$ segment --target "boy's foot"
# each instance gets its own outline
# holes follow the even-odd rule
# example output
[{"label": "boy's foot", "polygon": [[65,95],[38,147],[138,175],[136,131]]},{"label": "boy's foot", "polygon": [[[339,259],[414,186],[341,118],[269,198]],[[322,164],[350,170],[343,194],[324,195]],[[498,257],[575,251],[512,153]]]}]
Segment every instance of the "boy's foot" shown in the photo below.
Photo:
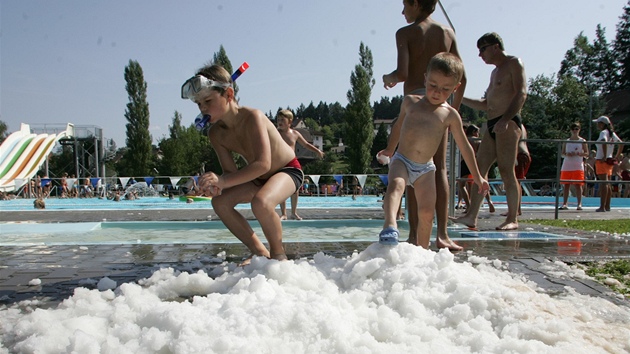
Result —
[{"label": "boy's foot", "polygon": [[288,256],[287,258],[286,254],[282,253],[283,254],[278,254],[271,257],[271,259],[277,260],[280,261],[284,261],[288,260]]},{"label": "boy's foot", "polygon": [[298,214],[293,214],[291,218],[291,219],[296,220],[302,220],[302,216],[301,218]]},{"label": "boy's foot", "polygon": [[566,205],[563,205],[557,209],[561,210],[568,210],[568,206]]},{"label": "boy's foot", "polygon": [[473,220],[465,215],[463,216],[458,218],[449,216],[449,219],[453,221],[454,223],[458,224],[462,224],[472,229],[476,229],[477,227],[475,220]]},{"label": "boy's foot", "polygon": [[240,263],[239,262],[238,267],[244,267],[250,264],[254,256],[254,254],[251,254],[250,256],[245,259]]},{"label": "boy's foot", "polygon": [[603,208],[600,208],[596,209],[596,212],[603,212],[607,211]]},{"label": "boy's foot", "polygon": [[576,210],[579,210],[577,211],[582,210],[583,210],[582,206],[577,206]]},{"label": "boy's foot", "polygon": [[437,244],[438,249],[444,248],[448,248],[451,251],[462,251],[464,248],[462,246],[458,245],[449,238],[448,237],[444,239],[438,237],[436,241],[436,246]]},{"label": "boy's foot", "polygon": [[518,228],[518,223],[516,222],[507,222],[507,221],[505,222],[497,227],[496,226],[496,230],[506,231],[519,229]]},{"label": "boy's foot", "polygon": [[493,203],[489,203],[489,211],[490,213],[494,213],[495,211],[495,207]]},{"label": "boy's foot", "polygon": [[280,218],[280,220],[287,220],[287,216],[285,215],[281,215]]},{"label": "boy's foot", "polygon": [[393,227],[387,227],[380,232],[379,237],[379,243],[383,245],[397,245],[399,241],[399,230]]}]

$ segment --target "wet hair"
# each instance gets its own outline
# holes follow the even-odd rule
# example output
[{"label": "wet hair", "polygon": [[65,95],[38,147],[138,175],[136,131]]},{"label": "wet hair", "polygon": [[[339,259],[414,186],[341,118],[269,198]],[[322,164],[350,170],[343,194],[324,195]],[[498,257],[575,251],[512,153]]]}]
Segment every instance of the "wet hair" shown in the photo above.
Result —
[{"label": "wet hair", "polygon": [[405,0],[408,4],[412,5],[417,2],[418,4],[421,8],[424,13],[431,14],[435,11],[436,3],[437,5],[438,0]]},{"label": "wet hair", "polygon": [[37,209],[45,209],[46,205],[45,206],[45,201],[41,198],[39,198],[34,201],[34,208]]},{"label": "wet hair", "polygon": [[495,32],[489,32],[480,37],[477,42],[477,48],[480,48],[486,45],[489,45],[498,44],[500,49],[504,51],[504,46],[502,38]]},{"label": "wet hair", "polygon": [[460,58],[451,53],[445,52],[441,52],[432,57],[428,64],[427,73],[434,71],[441,71],[444,75],[456,78],[459,83],[463,76],[464,71],[464,67],[462,62]]},{"label": "wet hair", "polygon": [[480,130],[479,127],[474,124],[471,124],[467,126],[465,132],[467,137],[468,136],[472,136],[474,133],[479,131]]},{"label": "wet hair", "polygon": [[286,109],[281,109],[283,110],[278,111],[277,116],[278,118],[283,117],[281,118],[285,118],[289,121],[288,122],[290,126],[294,118],[293,114],[290,110]]},{"label": "wet hair", "polygon": [[[203,67],[199,69],[195,75],[200,75],[206,77],[207,79],[223,83],[232,83],[231,76],[227,70],[220,65],[216,64],[211,64]],[[215,87],[210,88],[217,91],[221,94],[225,93],[225,88]]]}]

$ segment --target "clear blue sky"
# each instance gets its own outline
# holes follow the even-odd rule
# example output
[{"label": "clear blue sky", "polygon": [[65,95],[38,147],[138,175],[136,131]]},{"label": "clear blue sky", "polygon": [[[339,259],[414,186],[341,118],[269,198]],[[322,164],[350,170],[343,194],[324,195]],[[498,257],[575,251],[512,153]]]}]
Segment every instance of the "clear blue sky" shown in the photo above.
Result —
[{"label": "clear blue sky", "polygon": [[[77,125],[96,125],[102,127],[106,138],[113,138],[119,147],[125,146],[125,111],[128,100],[125,89],[124,70],[130,59],[140,62],[148,88],[148,100],[150,107],[150,131],[155,141],[167,135],[175,110],[183,113],[184,123],[190,123],[198,113],[196,106],[178,95],[181,85],[223,45],[234,67],[247,60],[251,67],[239,80],[241,104],[269,112],[281,107],[297,108],[301,103],[338,102],[345,106],[350,74],[359,60],[358,51],[361,40],[371,49],[374,57],[374,72],[377,83],[373,90],[372,101],[403,94],[401,84],[390,90],[383,89],[381,77],[396,67],[395,31],[406,24],[401,14],[402,1],[365,0],[359,1],[320,0],[311,2],[229,1],[192,0],[182,1],[148,0],[3,0],[0,4],[1,27],[0,62],[0,119],[8,124],[10,132],[19,129],[20,123],[73,123]],[[550,1],[442,0],[443,4],[454,25],[469,81],[465,96],[481,97],[486,88],[492,67],[484,64],[477,56],[476,40],[486,32],[496,31],[503,37],[507,52],[523,59],[528,77],[557,72],[566,51],[571,48],[575,37],[582,31],[592,40],[598,23],[605,27],[609,42],[614,39],[617,23],[628,0],[554,0]],[[439,7],[434,14],[436,21],[447,22]]]}]

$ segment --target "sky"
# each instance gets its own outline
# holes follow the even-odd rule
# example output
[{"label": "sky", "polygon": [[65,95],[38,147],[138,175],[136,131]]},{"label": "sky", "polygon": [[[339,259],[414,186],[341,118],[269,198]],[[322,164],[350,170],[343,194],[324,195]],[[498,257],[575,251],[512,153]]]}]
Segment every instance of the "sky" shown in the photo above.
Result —
[{"label": "sky", "polygon": [[[348,257],[338,258],[319,253],[313,257],[281,262],[256,256],[249,266],[243,268],[227,261],[225,252],[201,257],[198,261],[180,265],[182,269],[162,268],[137,283],[119,283],[108,277],[81,280],[73,295],[56,306],[30,301],[0,306],[0,352],[43,353],[345,353],[617,353],[630,351],[630,310],[600,297],[581,295],[570,289],[561,294],[549,294],[521,275],[506,271],[507,264],[468,253],[459,262],[445,248],[438,253],[405,243],[392,247],[375,244]],[[540,265],[542,271],[564,279],[588,279],[582,269],[559,262],[547,262]],[[43,280],[35,278],[28,282],[32,288],[40,287]],[[73,251],[80,253],[86,251],[86,245]]]},{"label": "sky", "polygon": [[[143,70],[150,112],[150,131],[155,143],[166,136],[176,110],[182,114],[184,123],[191,123],[199,112],[194,104],[180,98],[180,86],[200,67],[209,62],[222,44],[235,69],[246,60],[250,65],[249,70],[238,79],[240,104],[276,113],[279,107],[296,109],[300,104],[339,103],[346,105],[351,73],[359,62],[359,46],[362,41],[373,53],[376,84],[372,93],[372,102],[402,94],[402,83],[387,91],[382,86],[382,75],[394,71],[396,64],[395,31],[406,24],[402,13],[402,1],[365,0],[361,1],[320,0],[315,2],[225,1],[192,0],[179,2],[162,0],[110,1],[82,0],[7,0],[0,3],[0,119],[9,125],[9,133],[19,129],[20,123],[39,124],[72,124],[102,127],[105,139],[114,139],[118,147],[125,146],[127,121],[124,115],[129,100],[125,89],[124,70],[131,60],[137,61]],[[617,23],[628,0],[601,0],[509,1],[487,0],[463,1],[442,0],[442,4],[455,29],[468,78],[467,97],[481,97],[486,89],[492,67],[481,62],[475,42],[485,32],[495,31],[503,37],[507,53],[522,57],[528,78],[557,73],[566,51],[572,47],[574,38],[582,31],[592,41],[598,23],[605,27],[609,42],[614,39]],[[447,20],[439,6],[432,17],[447,25]]]}]

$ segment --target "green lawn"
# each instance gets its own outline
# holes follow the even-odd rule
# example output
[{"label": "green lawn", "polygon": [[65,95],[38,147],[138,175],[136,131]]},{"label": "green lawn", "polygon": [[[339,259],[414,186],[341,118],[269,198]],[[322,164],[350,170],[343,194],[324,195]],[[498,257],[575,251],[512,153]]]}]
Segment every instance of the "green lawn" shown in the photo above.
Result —
[{"label": "green lawn", "polygon": [[[614,291],[624,295],[626,298],[630,297],[630,260],[626,259],[612,260],[580,263],[585,267],[586,273],[601,283],[609,287]],[[597,231],[603,231],[611,233],[624,234],[622,233],[630,234],[630,219],[622,219],[618,220],[528,220],[527,223],[532,223],[557,227],[565,227],[575,229]]]}]

